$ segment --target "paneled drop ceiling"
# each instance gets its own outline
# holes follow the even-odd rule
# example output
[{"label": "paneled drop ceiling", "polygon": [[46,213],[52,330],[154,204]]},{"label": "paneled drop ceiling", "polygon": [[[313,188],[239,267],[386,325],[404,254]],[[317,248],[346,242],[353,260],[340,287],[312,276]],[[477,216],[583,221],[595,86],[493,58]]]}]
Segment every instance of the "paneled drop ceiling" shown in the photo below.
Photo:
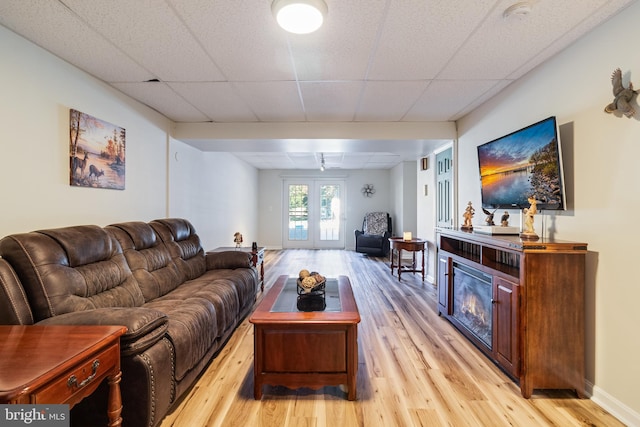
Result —
[{"label": "paneled drop ceiling", "polygon": [[[258,123],[277,128],[284,123],[307,123],[310,128],[338,123],[388,123],[391,127],[407,123],[453,122],[484,103],[519,78],[625,8],[634,0],[454,0],[325,0],[329,10],[324,26],[312,35],[290,35],[276,26],[268,0],[0,0],[0,24],[155,110],[187,129],[191,124],[212,123],[211,132],[195,139],[176,137],[205,151],[230,151],[259,168],[295,168],[318,164],[321,151],[331,168],[389,168],[403,160],[413,160],[443,143],[441,137],[426,134],[408,147],[407,141],[388,139],[383,141],[326,139],[291,147],[291,141],[242,136],[242,125]],[[237,137],[226,141],[216,134],[215,124],[237,124]],[[504,17],[505,10],[516,3],[526,3],[531,12]]]}]

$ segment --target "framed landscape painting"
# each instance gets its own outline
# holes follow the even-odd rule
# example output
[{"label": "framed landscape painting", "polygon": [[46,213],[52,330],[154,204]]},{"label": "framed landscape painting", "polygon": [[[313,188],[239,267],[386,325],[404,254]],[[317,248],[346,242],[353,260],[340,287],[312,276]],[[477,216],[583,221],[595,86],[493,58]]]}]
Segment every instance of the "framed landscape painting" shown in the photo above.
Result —
[{"label": "framed landscape painting", "polygon": [[70,185],[75,186],[114,189],[122,191],[125,187],[125,162],[126,134],[125,129],[71,108],[70,110]]}]

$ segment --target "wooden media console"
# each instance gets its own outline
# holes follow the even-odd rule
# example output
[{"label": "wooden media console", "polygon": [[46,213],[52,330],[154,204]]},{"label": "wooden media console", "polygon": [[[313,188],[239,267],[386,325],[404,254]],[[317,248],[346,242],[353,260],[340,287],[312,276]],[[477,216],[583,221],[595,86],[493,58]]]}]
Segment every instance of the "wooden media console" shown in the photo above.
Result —
[{"label": "wooden media console", "polygon": [[[579,397],[583,397],[585,388],[584,369],[584,313],[585,261],[588,244],[547,239],[526,242],[517,236],[499,235],[486,235],[440,228],[437,232],[438,256],[438,311],[509,375],[519,382],[522,396],[529,398],[535,389],[573,389]],[[491,287],[478,292],[478,297],[473,297],[471,303],[461,308],[461,289],[471,288],[474,282]],[[465,319],[478,311],[482,312],[474,322]],[[489,295],[484,303],[481,296],[483,292]]]}]

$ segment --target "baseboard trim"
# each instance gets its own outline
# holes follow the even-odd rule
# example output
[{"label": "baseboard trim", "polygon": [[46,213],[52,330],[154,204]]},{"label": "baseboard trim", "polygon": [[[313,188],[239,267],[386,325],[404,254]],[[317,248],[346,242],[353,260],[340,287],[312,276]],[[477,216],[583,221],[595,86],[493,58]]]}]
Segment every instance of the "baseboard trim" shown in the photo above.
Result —
[{"label": "baseboard trim", "polygon": [[592,393],[591,400],[592,400],[629,427],[640,427],[640,414],[615,398],[598,386],[587,384],[587,389],[592,388]]}]

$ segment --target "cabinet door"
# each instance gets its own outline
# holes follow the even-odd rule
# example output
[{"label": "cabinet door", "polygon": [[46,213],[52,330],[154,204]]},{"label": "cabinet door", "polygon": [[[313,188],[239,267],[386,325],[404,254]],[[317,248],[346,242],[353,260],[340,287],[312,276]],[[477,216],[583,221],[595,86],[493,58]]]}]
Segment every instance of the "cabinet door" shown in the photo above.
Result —
[{"label": "cabinet door", "polygon": [[443,255],[438,257],[438,264],[437,268],[438,274],[438,279],[437,283],[438,291],[438,308],[439,314],[449,315],[451,307],[450,300],[450,291],[451,285],[449,280],[451,276],[450,271],[451,266],[450,257],[449,257]]},{"label": "cabinet door", "polygon": [[518,378],[520,369],[518,343],[518,326],[519,286],[500,277],[494,277],[493,284],[494,325],[493,344],[493,349],[494,357],[502,367],[514,376]]}]

